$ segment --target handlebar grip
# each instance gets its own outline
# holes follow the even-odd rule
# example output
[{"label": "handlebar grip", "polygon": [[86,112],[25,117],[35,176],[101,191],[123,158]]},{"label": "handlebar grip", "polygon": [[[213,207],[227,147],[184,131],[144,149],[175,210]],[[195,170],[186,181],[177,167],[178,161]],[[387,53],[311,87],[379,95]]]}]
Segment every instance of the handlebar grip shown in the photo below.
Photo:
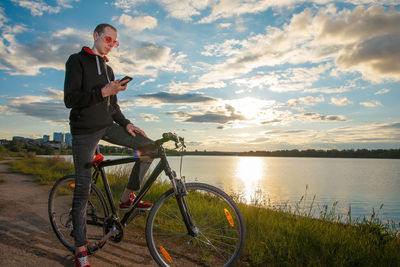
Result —
[{"label": "handlebar grip", "polygon": [[184,144],[184,140],[183,138],[178,136],[174,133],[169,132],[167,133],[163,133],[162,135],[162,139],[160,139],[155,141],[156,145],[161,145],[166,142],[170,141],[174,141],[176,144],[181,143],[185,148],[186,146]]},{"label": "handlebar grip", "polygon": [[174,134],[170,132],[166,133],[163,133],[162,137],[165,139],[170,139],[168,140],[173,139],[174,139]]}]

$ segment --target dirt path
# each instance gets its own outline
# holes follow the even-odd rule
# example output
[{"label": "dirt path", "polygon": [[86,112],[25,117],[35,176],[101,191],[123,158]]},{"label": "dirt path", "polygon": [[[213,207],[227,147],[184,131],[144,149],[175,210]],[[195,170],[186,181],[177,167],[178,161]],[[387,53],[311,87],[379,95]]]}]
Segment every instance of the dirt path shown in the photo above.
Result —
[{"label": "dirt path", "polygon": [[[50,187],[41,185],[30,176],[8,172],[9,166],[5,161],[0,161],[0,178],[6,182],[0,183],[0,266],[74,266],[74,259],[70,252],[59,242],[51,228],[47,212],[47,204]],[[121,243],[116,243],[108,242],[103,249],[89,258],[92,266],[157,266],[151,257],[147,248],[144,234],[144,230],[133,237],[124,239]]]}]

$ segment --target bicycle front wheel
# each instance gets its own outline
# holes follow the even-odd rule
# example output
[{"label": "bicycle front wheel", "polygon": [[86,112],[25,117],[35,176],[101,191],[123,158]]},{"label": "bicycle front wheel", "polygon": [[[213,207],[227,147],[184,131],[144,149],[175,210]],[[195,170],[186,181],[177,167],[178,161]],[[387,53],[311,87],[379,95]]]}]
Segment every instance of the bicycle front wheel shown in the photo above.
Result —
[{"label": "bicycle front wheel", "polygon": [[[66,247],[73,252],[75,251],[74,240],[72,217],[72,203],[75,185],[75,180],[74,175],[68,175],[59,179],[54,185],[49,195],[48,208],[49,218],[53,229],[61,243]],[[105,242],[100,242],[104,235],[103,225],[105,219],[108,215],[108,210],[103,196],[98,188],[92,183],[86,211],[87,220],[86,225],[87,237],[89,244],[87,248],[88,253],[90,254],[94,252],[105,244]]]},{"label": "bicycle front wheel", "polygon": [[187,211],[197,230],[197,234],[191,235],[189,234],[182,217],[177,200],[172,189],[163,194],[154,205],[148,217],[146,225],[146,239],[151,254],[157,263],[161,266],[233,266],[238,259],[243,247],[245,238],[245,226],[243,218],[239,209],[232,199],[225,193],[216,187],[200,183],[189,183],[185,185],[189,194],[183,198],[186,205]]}]

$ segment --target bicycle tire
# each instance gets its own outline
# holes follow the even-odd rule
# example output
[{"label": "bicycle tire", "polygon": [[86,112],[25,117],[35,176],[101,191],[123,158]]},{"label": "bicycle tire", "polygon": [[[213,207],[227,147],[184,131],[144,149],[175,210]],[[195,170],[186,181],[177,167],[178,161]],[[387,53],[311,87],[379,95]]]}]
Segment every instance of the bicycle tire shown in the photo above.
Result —
[{"label": "bicycle tire", "polygon": [[225,192],[211,185],[200,183],[189,183],[185,185],[189,194],[184,197],[190,216],[199,230],[199,235],[195,237],[189,235],[182,218],[173,189],[166,192],[155,203],[148,216],[146,224],[146,239],[148,247],[152,256],[159,266],[192,266],[196,265],[207,266],[233,266],[238,259],[244,246],[245,238],[245,226],[242,214],[234,201]]},{"label": "bicycle tire", "polygon": [[[73,193],[75,186],[75,180],[74,175],[66,175],[58,180],[51,189],[48,204],[48,214],[51,225],[57,237],[66,248],[73,252],[75,251],[71,209],[72,211],[72,203]],[[87,209],[87,223],[86,227],[87,233],[87,237],[89,244],[87,247],[88,254],[91,254],[103,247],[106,242],[99,242],[104,235],[103,224],[109,213],[104,197],[99,189],[96,185],[91,184],[91,188],[89,198]]]}]

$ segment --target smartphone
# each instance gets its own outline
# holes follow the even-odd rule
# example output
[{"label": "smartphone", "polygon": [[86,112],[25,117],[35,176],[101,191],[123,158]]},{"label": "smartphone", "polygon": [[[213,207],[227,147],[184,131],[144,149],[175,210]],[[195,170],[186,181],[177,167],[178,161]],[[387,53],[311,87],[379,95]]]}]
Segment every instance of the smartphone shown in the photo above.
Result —
[{"label": "smartphone", "polygon": [[124,85],[131,81],[133,78],[129,77],[130,76],[126,76],[124,77],[120,80],[120,84],[123,85]]}]

